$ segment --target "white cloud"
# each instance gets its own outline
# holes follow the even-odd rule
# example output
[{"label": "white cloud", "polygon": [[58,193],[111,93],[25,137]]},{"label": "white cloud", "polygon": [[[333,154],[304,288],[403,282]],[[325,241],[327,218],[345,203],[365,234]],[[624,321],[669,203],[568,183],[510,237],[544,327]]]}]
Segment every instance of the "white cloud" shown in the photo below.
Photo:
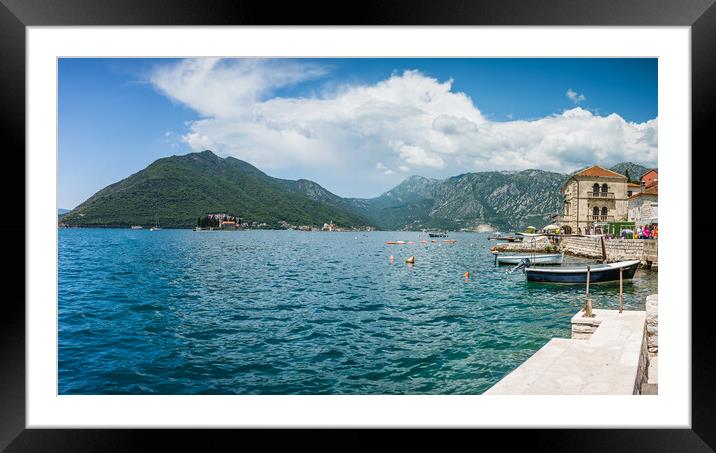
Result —
[{"label": "white cloud", "polygon": [[[328,69],[307,63],[284,60],[230,60],[200,59],[158,67],[150,79],[159,92],[199,112],[203,119],[188,123],[183,139],[193,150],[211,149],[220,154],[236,156],[281,177],[310,177],[341,195],[367,196],[366,190],[381,191],[400,181],[408,170],[425,176],[442,177],[469,171],[540,169],[567,172],[589,164],[609,165],[630,160],[651,166],[657,163],[657,118],[641,123],[628,122],[616,114],[599,116],[579,107],[534,120],[489,121],[466,94],[452,90],[452,80],[440,81],[416,71],[396,73],[375,84],[337,86],[306,97],[278,96],[279,90],[324,76]],[[566,95],[576,103],[584,101],[585,96],[570,89]]]},{"label": "white cloud", "polygon": [[401,141],[390,142],[390,146],[397,151],[400,157],[408,163],[418,166],[440,168],[444,167],[445,163],[441,157],[437,155],[429,153],[420,147],[406,144]]},{"label": "white cloud", "polygon": [[379,161],[376,165],[376,169],[380,171],[384,174],[387,175],[391,175],[395,173],[394,171],[390,169],[380,162]]},{"label": "white cloud", "polygon": [[570,100],[574,102],[575,105],[586,100],[586,97],[582,94],[576,92],[569,88],[566,93],[566,95]]}]

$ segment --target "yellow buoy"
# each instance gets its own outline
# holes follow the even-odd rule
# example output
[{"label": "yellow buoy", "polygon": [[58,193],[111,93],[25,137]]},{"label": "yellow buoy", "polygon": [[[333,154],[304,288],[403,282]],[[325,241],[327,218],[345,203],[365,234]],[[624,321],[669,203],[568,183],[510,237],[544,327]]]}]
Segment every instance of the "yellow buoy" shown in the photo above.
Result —
[{"label": "yellow buoy", "polygon": [[409,264],[414,264],[415,260],[414,256],[412,256],[407,259],[406,260],[405,262]]}]

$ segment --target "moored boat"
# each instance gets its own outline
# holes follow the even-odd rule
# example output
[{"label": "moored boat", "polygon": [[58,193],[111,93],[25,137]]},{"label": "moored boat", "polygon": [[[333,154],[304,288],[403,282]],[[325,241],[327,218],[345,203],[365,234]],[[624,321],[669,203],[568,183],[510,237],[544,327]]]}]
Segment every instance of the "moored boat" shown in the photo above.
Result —
[{"label": "moored boat", "polygon": [[524,270],[527,281],[536,282],[563,283],[586,283],[587,279],[587,272],[589,268],[590,283],[595,283],[615,281],[619,281],[621,269],[623,280],[632,279],[640,262],[639,260],[632,260],[612,263],[559,267],[531,267],[528,263]]},{"label": "moored boat", "polygon": [[524,259],[529,259],[531,265],[558,264],[562,264],[564,257],[564,252],[556,254],[543,254],[521,255],[508,255],[500,256],[499,253],[496,257],[496,264],[517,265]]},{"label": "moored boat", "polygon": [[433,238],[440,237],[440,238],[444,237],[448,237],[448,235],[447,231],[437,230],[427,230],[429,237]]}]

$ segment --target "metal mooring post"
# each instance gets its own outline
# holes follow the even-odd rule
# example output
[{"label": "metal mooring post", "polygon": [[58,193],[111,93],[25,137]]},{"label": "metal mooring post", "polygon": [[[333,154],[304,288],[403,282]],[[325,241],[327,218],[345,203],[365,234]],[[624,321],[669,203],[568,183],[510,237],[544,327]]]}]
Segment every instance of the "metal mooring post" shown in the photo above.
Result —
[{"label": "metal mooring post", "polygon": [[619,302],[619,313],[622,313],[623,307],[623,268],[620,268],[620,281]]}]

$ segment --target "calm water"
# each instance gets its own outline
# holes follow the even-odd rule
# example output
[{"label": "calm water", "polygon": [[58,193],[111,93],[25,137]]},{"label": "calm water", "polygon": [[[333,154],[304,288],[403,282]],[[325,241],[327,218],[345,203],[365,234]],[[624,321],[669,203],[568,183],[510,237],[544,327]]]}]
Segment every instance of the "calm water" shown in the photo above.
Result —
[{"label": "calm water", "polygon": [[[570,319],[583,301],[584,287],[526,283],[523,273],[505,274],[506,267],[494,267],[487,234],[451,233],[457,244],[419,243],[420,233],[388,232],[362,233],[311,233],[287,231],[196,232],[186,230],[59,229],[59,394],[480,394],[554,337],[570,337]],[[639,270],[633,281],[624,285],[626,309],[644,309],[645,296],[656,292],[657,274]],[[597,308],[615,308],[618,303],[618,283],[595,285],[590,289]],[[388,240],[417,241],[411,245],[385,245]],[[410,254],[415,256],[415,266],[403,263]],[[467,282],[463,276],[467,270],[473,275]]]}]

